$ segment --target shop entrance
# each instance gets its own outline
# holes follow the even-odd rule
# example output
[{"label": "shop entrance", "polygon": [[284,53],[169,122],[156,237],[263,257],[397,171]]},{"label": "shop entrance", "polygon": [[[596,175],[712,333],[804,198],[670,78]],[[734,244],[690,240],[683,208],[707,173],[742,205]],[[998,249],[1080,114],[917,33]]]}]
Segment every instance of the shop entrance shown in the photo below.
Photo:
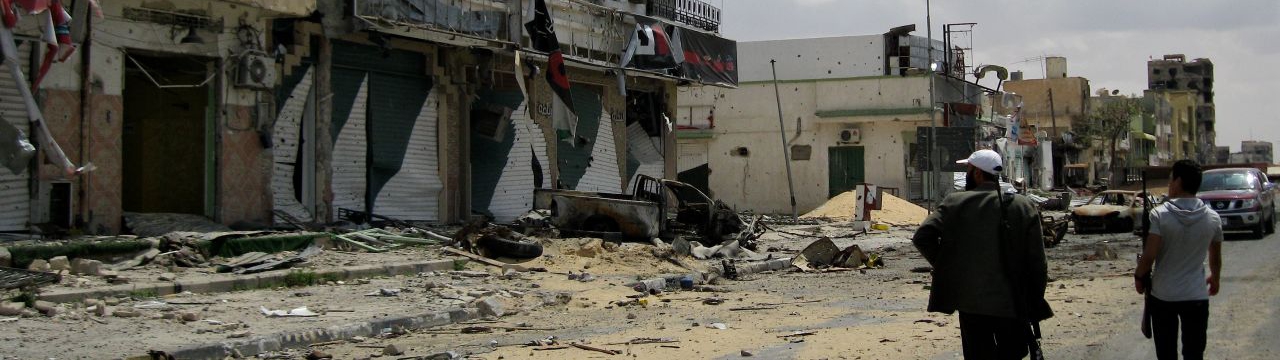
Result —
[{"label": "shop entrance", "polygon": [[214,158],[211,104],[212,93],[209,79],[214,70],[209,59],[187,56],[130,53],[126,55],[122,149],[123,209],[128,212],[155,213],[180,213],[212,216],[212,168]]}]

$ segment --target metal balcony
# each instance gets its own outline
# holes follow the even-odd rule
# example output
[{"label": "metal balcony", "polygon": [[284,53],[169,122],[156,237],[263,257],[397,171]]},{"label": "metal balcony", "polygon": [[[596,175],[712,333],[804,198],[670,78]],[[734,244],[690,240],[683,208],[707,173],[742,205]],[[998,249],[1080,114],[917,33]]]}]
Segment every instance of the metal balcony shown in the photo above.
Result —
[{"label": "metal balcony", "polygon": [[718,32],[721,21],[720,9],[702,1],[696,0],[649,0],[647,4],[647,16],[660,17],[711,32]]}]

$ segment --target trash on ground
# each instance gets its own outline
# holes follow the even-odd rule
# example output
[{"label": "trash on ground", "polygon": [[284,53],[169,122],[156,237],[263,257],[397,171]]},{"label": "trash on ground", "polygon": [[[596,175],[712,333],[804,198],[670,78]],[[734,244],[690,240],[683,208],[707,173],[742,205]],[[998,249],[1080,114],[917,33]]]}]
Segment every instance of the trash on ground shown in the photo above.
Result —
[{"label": "trash on ground", "polygon": [[311,311],[305,306],[288,310],[270,310],[264,306],[260,306],[260,312],[269,317],[310,317],[319,316],[319,314]]}]

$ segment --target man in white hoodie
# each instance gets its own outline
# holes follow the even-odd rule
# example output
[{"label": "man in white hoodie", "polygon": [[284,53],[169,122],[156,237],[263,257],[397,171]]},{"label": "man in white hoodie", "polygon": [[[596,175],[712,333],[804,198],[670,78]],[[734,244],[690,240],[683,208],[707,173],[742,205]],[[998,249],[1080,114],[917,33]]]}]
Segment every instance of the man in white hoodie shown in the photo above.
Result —
[{"label": "man in white hoodie", "polygon": [[[1151,328],[1158,359],[1178,359],[1179,322],[1182,330],[1182,356],[1186,359],[1202,359],[1206,344],[1206,334],[1209,311],[1209,297],[1218,293],[1221,264],[1221,246],[1223,235],[1220,217],[1195,196],[1200,186],[1202,172],[1199,164],[1189,160],[1180,160],[1173,165],[1169,191],[1169,201],[1152,210],[1149,219],[1151,226],[1144,250],[1134,275],[1137,291],[1141,294],[1151,291],[1147,306],[1151,321]],[[1207,256],[1210,272],[1206,278],[1204,263]]]}]

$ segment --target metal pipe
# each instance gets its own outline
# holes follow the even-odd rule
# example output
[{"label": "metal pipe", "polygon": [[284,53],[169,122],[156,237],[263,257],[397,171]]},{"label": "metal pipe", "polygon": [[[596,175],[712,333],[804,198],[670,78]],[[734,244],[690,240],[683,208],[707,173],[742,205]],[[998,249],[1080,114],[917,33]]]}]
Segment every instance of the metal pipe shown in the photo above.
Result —
[{"label": "metal pipe", "polygon": [[929,155],[930,175],[929,195],[930,213],[936,208],[936,203],[938,192],[938,182],[940,166],[938,160],[938,155],[936,149],[936,126],[937,128],[935,105],[935,78],[934,60],[932,50],[931,4],[930,0],[926,0],[927,44],[927,57],[929,65],[929,93],[930,99],[929,103],[930,127],[928,157]]},{"label": "metal pipe", "polygon": [[778,116],[780,131],[780,137],[782,141],[784,157],[784,163],[786,167],[790,199],[790,203],[792,210],[793,219],[798,219],[797,203],[795,196],[790,159],[789,148],[787,143],[785,127],[780,99],[780,94],[776,72],[776,60],[772,59],[770,60],[773,77],[773,84],[775,88],[775,96],[777,104]]}]

